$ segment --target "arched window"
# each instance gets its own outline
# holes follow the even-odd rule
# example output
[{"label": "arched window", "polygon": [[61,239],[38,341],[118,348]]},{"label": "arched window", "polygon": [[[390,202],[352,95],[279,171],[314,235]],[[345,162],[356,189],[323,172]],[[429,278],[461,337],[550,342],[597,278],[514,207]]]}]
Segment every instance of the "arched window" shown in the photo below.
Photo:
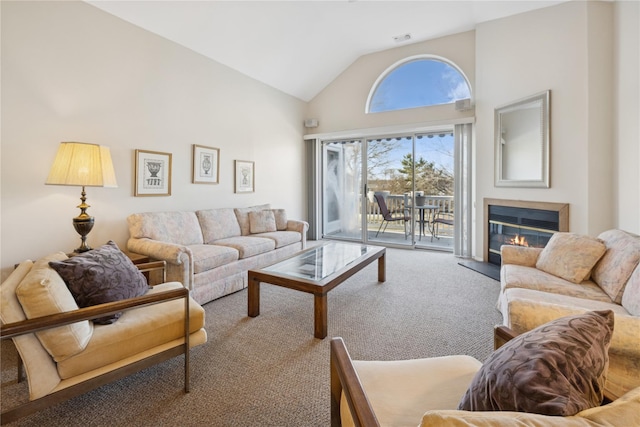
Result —
[{"label": "arched window", "polygon": [[368,113],[399,110],[427,106],[453,103],[458,100],[471,98],[470,86],[462,71],[453,64],[442,58],[431,56],[420,56],[405,59],[388,68],[376,81],[369,95],[366,112]]}]

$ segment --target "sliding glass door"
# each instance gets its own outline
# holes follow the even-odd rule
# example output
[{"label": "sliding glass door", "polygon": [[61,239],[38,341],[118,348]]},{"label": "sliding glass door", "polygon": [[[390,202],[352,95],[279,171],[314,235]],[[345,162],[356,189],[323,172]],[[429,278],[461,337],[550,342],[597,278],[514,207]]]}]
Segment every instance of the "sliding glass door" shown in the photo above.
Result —
[{"label": "sliding glass door", "polygon": [[453,250],[455,223],[454,219],[455,157],[453,127],[426,132],[401,134],[390,136],[322,141],[322,197],[321,204],[323,237],[397,246],[412,246],[448,250]]},{"label": "sliding glass door", "polygon": [[413,135],[401,135],[392,137],[370,138],[366,140],[366,166],[367,198],[365,202],[366,208],[366,240],[375,243],[385,243],[404,246],[414,244],[413,233],[414,223],[411,196],[413,189]]}]

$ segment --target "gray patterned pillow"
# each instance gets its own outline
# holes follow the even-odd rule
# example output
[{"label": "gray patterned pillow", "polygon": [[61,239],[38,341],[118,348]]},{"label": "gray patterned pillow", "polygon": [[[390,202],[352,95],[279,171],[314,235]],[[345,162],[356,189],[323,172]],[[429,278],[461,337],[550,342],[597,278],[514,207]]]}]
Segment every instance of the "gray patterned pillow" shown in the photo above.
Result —
[{"label": "gray patterned pillow", "polygon": [[[144,276],[133,263],[118,247],[112,240],[100,247],[62,261],[52,261],[48,263],[63,279],[80,308],[132,298],[146,294],[149,288]],[[104,324],[109,324],[114,322],[120,317],[121,313],[96,319],[93,323]]]},{"label": "gray patterned pillow", "polygon": [[591,312],[560,318],[538,327],[513,339],[493,353],[479,370],[459,404],[458,409],[476,411],[514,411],[559,416],[569,416],[601,404],[608,365],[608,350],[613,330],[614,315],[611,310]]}]

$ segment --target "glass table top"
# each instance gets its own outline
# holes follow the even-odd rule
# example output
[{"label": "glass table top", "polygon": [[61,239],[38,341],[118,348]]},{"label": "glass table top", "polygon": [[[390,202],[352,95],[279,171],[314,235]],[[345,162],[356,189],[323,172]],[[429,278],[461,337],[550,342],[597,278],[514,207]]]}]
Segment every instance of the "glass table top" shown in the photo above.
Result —
[{"label": "glass table top", "polygon": [[264,271],[312,280],[321,280],[342,269],[366,254],[380,250],[381,248],[370,246],[354,244],[334,243],[330,243],[316,247],[278,263],[262,269]]}]

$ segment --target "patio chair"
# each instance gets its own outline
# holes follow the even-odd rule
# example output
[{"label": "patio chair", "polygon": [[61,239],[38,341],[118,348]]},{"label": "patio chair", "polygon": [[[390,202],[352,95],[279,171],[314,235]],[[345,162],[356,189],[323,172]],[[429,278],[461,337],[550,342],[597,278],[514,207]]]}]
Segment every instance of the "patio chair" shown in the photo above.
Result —
[{"label": "patio chair", "polygon": [[433,233],[431,239],[432,242],[434,237],[439,240],[438,232],[439,230],[439,225],[442,224],[453,226],[454,224],[454,216],[452,212],[444,212],[438,211],[435,216],[432,223],[433,229]]},{"label": "patio chair", "polygon": [[378,194],[374,194],[374,197],[380,209],[380,211],[383,217],[383,220],[376,234],[376,238],[381,230],[384,232],[390,222],[404,221],[404,228],[405,240],[407,236],[407,224],[411,219],[411,218],[407,210],[403,208],[402,212],[391,212],[388,208],[385,200],[383,196]]}]

